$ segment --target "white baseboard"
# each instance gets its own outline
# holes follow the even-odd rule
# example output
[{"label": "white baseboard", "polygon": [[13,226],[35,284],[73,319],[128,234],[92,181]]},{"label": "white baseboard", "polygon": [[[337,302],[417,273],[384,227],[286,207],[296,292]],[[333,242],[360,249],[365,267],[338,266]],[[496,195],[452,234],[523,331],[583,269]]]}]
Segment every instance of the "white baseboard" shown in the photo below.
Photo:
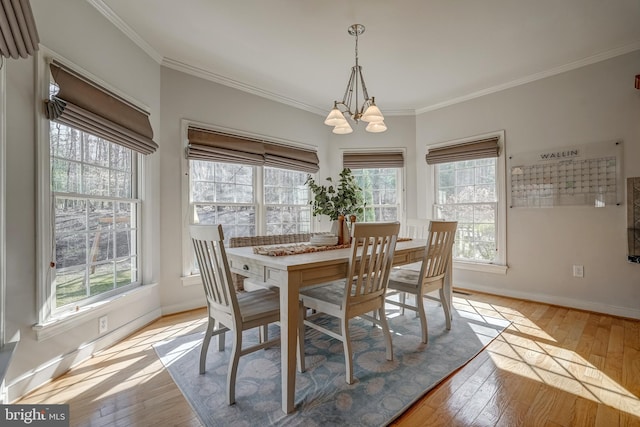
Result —
[{"label": "white baseboard", "polygon": [[572,298],[560,297],[551,295],[509,290],[509,289],[500,288],[467,283],[459,283],[455,284],[457,288],[501,296],[509,297],[537,302],[578,309],[605,314],[634,319],[640,319],[640,309],[634,309],[615,306]]},{"label": "white baseboard", "polygon": [[206,303],[203,298],[200,298],[186,302],[171,305],[162,307],[162,316],[179,313],[206,307]]},{"label": "white baseboard", "polygon": [[114,344],[162,316],[161,308],[157,308],[118,328],[98,338],[67,354],[43,364],[27,373],[15,379],[9,384],[6,385],[7,397],[7,402],[13,402],[33,390],[51,381],[92,356],[93,354]]}]

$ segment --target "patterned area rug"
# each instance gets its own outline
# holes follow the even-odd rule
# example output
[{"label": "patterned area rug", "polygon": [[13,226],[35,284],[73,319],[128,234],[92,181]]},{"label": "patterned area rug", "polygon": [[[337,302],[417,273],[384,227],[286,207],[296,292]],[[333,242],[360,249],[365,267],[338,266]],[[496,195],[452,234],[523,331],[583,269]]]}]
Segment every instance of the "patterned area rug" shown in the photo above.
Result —
[{"label": "patterned area rug", "polygon": [[[465,311],[454,310],[452,329],[446,332],[442,309],[434,303],[428,305],[429,343],[425,346],[420,341],[420,322],[411,311],[401,316],[395,308],[388,311],[390,327],[393,333],[394,361],[386,361],[382,331],[363,320],[357,319],[350,321],[353,343],[355,384],[346,384],[342,343],[307,327],[305,345],[307,371],[296,376],[296,412],[286,415],[281,411],[280,362],[280,348],[262,350],[240,358],[236,389],[236,405],[226,405],[226,378],[232,339],[228,333],[225,352],[217,352],[217,339],[212,340],[207,359],[206,374],[198,374],[199,354],[203,333],[182,336],[155,345],[156,352],[178,386],[205,426],[335,426],[339,425],[360,426],[382,426],[392,421],[423,395],[473,358],[509,324],[507,320],[489,318]],[[245,331],[245,342],[256,342],[258,338],[257,330]],[[279,334],[279,327],[273,324],[269,333]],[[335,326],[336,322],[327,316],[326,323]]]}]

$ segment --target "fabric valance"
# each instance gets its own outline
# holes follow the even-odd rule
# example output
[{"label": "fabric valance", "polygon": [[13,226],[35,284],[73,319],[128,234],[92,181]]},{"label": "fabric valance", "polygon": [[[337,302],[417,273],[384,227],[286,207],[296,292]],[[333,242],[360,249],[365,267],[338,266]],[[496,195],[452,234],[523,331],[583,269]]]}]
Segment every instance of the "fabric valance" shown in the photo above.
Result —
[{"label": "fabric valance", "polygon": [[239,163],[253,165],[261,165],[305,172],[314,173],[319,170],[317,152],[273,143],[267,141],[222,133],[193,127],[188,127],[188,144],[185,156],[190,159],[232,163]]},{"label": "fabric valance", "polygon": [[38,50],[39,44],[39,38],[29,0],[4,0],[0,6],[0,55],[9,58],[18,59],[19,57],[26,58],[33,55]]},{"label": "fabric valance", "polygon": [[153,140],[153,133],[148,114],[106,90],[81,77],[56,63],[51,63],[50,68],[53,78],[60,90],[50,99],[45,101],[45,113],[48,119],[56,121],[95,135],[143,154],[151,154],[159,147]]},{"label": "fabric valance", "polygon": [[343,154],[343,167],[352,169],[375,168],[395,168],[404,167],[404,156],[402,151],[389,151],[387,152],[368,152],[346,153]]},{"label": "fabric valance", "polygon": [[460,161],[494,157],[499,157],[499,136],[447,146],[429,149],[426,158],[427,164],[447,163]]}]

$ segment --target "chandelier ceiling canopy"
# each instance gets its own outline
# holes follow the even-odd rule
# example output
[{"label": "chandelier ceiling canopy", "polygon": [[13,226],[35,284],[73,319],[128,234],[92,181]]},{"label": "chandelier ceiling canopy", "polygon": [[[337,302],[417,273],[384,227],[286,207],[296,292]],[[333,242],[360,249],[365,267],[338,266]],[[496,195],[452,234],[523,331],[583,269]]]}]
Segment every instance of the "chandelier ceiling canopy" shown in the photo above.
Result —
[{"label": "chandelier ceiling canopy", "polygon": [[372,133],[384,132],[387,128],[384,122],[384,118],[378,107],[376,106],[374,97],[369,97],[364,79],[362,73],[362,68],[359,64],[358,59],[358,36],[362,34],[365,30],[364,25],[358,24],[353,24],[348,29],[349,34],[355,37],[355,64],[351,69],[351,73],[342,101],[334,101],[334,106],[323,123],[334,127],[333,132],[337,134],[347,134],[353,132],[353,130],[347,119],[347,117],[356,123],[360,120],[368,123],[365,130]]}]

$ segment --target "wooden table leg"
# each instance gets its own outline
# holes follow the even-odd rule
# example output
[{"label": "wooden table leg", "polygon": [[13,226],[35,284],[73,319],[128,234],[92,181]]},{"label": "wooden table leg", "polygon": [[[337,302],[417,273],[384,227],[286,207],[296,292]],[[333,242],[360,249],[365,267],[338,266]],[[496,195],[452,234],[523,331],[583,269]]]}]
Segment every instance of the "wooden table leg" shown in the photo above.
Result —
[{"label": "wooden table leg", "polygon": [[299,297],[298,284],[293,280],[289,280],[287,286],[280,287],[281,331],[281,358],[282,392],[282,410],[286,413],[290,413],[294,411],[295,407],[295,382],[296,370],[297,332],[298,301]]}]

